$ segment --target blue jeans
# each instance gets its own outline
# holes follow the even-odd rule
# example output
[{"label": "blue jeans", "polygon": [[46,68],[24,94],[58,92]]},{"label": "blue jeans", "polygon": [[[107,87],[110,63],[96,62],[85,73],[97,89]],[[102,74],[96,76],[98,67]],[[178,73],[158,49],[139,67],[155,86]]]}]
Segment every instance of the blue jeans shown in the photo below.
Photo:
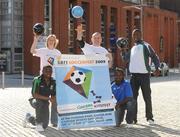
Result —
[{"label": "blue jeans", "polygon": [[115,113],[116,124],[117,126],[121,124],[123,121],[125,113],[125,110],[127,110],[126,117],[126,121],[128,124],[132,124],[135,116],[135,111],[136,101],[132,99],[132,100],[129,101],[116,110]]}]

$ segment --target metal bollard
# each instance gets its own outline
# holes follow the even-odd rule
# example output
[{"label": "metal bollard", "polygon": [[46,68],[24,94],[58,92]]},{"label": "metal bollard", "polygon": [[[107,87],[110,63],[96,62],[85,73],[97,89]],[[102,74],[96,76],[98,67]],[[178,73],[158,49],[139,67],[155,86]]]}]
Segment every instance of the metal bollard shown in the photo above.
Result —
[{"label": "metal bollard", "polygon": [[24,86],[24,71],[22,69],[21,74],[21,85]]},{"label": "metal bollard", "polygon": [[125,76],[127,79],[128,73],[128,69],[126,67],[125,72]]},{"label": "metal bollard", "polygon": [[175,73],[176,72],[176,68],[173,68],[173,73]]},{"label": "metal bollard", "polygon": [[164,69],[162,69],[162,76],[164,77],[165,76]]},{"label": "metal bollard", "polygon": [[5,72],[2,72],[2,89],[6,88],[5,87]]}]

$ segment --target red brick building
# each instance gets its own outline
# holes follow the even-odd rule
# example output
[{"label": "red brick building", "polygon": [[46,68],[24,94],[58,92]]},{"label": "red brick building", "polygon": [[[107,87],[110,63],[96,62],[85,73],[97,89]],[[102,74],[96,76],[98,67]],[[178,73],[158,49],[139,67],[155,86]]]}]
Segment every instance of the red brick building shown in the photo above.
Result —
[{"label": "red brick building", "polygon": [[176,59],[180,66],[180,1],[178,0],[172,0],[174,1],[170,0],[160,0],[160,8],[163,9],[164,9],[175,12],[178,14],[178,18],[177,22],[178,28],[177,30],[178,34],[178,44],[176,48]]},{"label": "red brick building", "polygon": [[[24,64],[25,68],[25,73],[30,74],[37,74],[39,69],[39,60],[31,55],[29,51],[33,40],[32,30],[32,26],[37,22],[47,22],[50,20],[52,21],[48,24],[52,24],[52,33],[54,33],[60,41],[58,48],[62,53],[71,54],[79,54],[81,51],[77,45],[75,40],[76,36],[74,29],[79,21],[81,21],[86,31],[85,34],[85,38],[87,42],[90,42],[90,39],[93,32],[97,31],[101,32],[103,39],[103,46],[112,51],[113,56],[114,60],[114,66],[121,66],[121,59],[118,50],[114,44],[114,40],[118,37],[124,36],[129,38],[132,45],[131,37],[131,33],[134,28],[142,28],[143,32],[143,36],[144,40],[150,43],[162,60],[169,63],[171,67],[172,67],[178,63],[175,59],[175,51],[177,44],[177,23],[176,25],[177,16],[175,13],[164,10],[161,10],[157,8],[143,7],[137,8],[136,6],[128,7],[132,4],[115,0],[52,0],[51,4],[52,10],[51,9],[52,15],[51,19],[47,19],[44,12],[47,5],[46,0],[39,0],[37,1],[24,1],[24,40],[25,46],[24,50],[25,60]],[[81,5],[85,11],[83,18],[79,20],[72,18],[70,14],[70,9],[75,5]]]}]

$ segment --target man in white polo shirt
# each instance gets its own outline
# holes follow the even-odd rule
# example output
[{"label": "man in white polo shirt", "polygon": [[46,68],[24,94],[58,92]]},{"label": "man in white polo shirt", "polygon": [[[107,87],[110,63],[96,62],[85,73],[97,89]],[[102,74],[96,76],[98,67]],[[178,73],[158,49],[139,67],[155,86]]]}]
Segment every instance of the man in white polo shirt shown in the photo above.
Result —
[{"label": "man in white polo shirt", "polygon": [[106,55],[104,56],[108,57],[109,61],[109,67],[111,67],[112,61],[112,55],[103,47],[101,47],[102,39],[101,34],[98,32],[93,33],[91,38],[92,44],[93,45],[91,45],[87,43],[83,40],[83,33],[84,31],[82,27],[82,24],[78,25],[76,30],[77,32],[77,40],[79,43],[80,47],[85,55],[91,55],[95,54],[93,55],[97,54]]}]

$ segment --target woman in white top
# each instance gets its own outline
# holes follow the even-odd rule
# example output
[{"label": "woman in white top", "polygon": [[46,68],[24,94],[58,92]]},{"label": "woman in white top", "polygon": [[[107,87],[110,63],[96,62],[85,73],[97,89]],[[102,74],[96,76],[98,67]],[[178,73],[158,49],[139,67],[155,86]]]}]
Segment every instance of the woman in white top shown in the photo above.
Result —
[{"label": "woman in white top", "polygon": [[[55,59],[60,56],[61,56],[61,52],[55,48],[57,47],[59,41],[54,34],[50,34],[47,38],[46,43],[44,48],[40,48],[38,49],[36,48],[38,39],[39,37],[38,35],[34,34],[34,40],[32,45],[31,48],[30,52],[35,56],[40,57],[40,74],[42,74],[42,70],[44,66],[51,65],[53,68],[54,62],[55,64]],[[54,69],[53,70],[53,75],[52,73],[53,78],[55,78]]]},{"label": "woman in white top", "polygon": [[[61,56],[61,52],[58,50],[56,48],[59,42],[59,41],[54,34],[50,34],[47,38],[46,40],[45,47],[43,48],[36,49],[39,36],[34,33],[34,40],[32,45],[30,51],[33,55],[34,56],[40,57],[40,74],[42,74],[42,70],[44,66],[51,65],[53,69],[52,77],[55,78],[55,74],[54,67],[53,68],[55,61],[56,58]],[[57,104],[55,103],[51,105],[51,122],[53,126],[57,126]]]}]

